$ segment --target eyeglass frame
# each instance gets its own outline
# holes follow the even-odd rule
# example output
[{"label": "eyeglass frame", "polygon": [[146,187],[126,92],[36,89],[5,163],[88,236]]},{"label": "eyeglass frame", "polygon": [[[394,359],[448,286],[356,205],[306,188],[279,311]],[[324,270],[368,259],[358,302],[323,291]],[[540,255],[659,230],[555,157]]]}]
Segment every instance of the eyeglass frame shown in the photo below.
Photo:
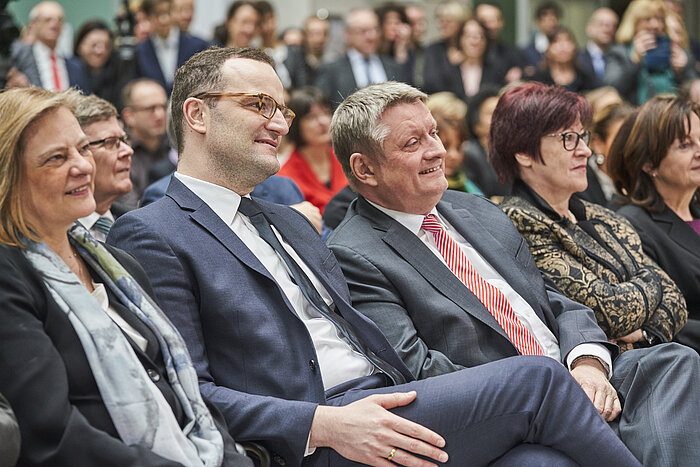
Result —
[{"label": "eyeglass frame", "polygon": [[[111,136],[92,142],[87,142],[88,146],[97,146],[102,145],[105,149],[110,150],[118,149],[121,145],[118,143],[123,143],[128,146],[130,145],[130,137],[126,134],[119,136]],[[115,139],[115,142],[109,145],[105,144],[111,139]],[[111,145],[114,144],[114,146]]]},{"label": "eyeglass frame", "polygon": [[[272,119],[277,110],[280,110],[288,125],[290,127],[296,115],[294,111],[288,107],[280,104],[270,95],[263,93],[243,93],[221,92],[202,92],[190,97],[201,99],[208,97],[257,97],[258,101],[257,110],[259,114],[268,120]],[[264,98],[269,98],[275,105],[275,109],[269,117],[262,113],[262,102]],[[288,121],[284,111],[288,111],[291,116]]]},{"label": "eyeglass frame", "polygon": [[[587,147],[590,143],[591,135],[591,131],[585,130],[581,133],[577,133],[573,131],[569,131],[560,133],[556,133],[544,135],[546,137],[561,137],[562,145],[566,151],[574,151],[579,145],[579,143],[582,139]],[[568,134],[574,134],[577,136],[575,144],[571,149],[567,148],[566,143],[566,139]]]}]

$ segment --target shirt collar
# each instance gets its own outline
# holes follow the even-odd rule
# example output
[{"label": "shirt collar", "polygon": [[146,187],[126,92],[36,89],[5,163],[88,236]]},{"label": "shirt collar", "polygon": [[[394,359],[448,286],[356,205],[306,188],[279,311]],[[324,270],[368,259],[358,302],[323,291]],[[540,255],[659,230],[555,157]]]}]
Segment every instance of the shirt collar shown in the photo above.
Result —
[{"label": "shirt collar", "polygon": [[[419,234],[425,217],[424,215],[412,214],[394,210],[386,208],[366,199],[367,202],[399,223],[416,235]],[[440,222],[444,224],[437,210],[434,206],[429,213],[436,216]]]},{"label": "shirt collar", "polygon": [[159,36],[155,34],[152,37],[153,41],[158,44],[164,48],[169,49],[173,49],[178,47],[180,33],[178,28],[171,28],[168,36],[164,39]]},{"label": "shirt collar", "polygon": [[87,230],[91,229],[97,220],[101,217],[105,217],[109,219],[113,222],[115,219],[109,208],[104,214],[100,214],[96,211],[85,217],[78,219],[78,220]]},{"label": "shirt collar", "polygon": [[231,225],[240,203],[241,196],[233,191],[218,185],[176,172],[173,174],[189,189],[209,206],[227,225]]},{"label": "shirt collar", "polygon": [[372,61],[378,58],[376,54],[372,54],[365,58],[364,55],[354,48],[351,48],[346,51],[349,60],[352,62],[363,61],[367,60]]},{"label": "shirt collar", "polygon": [[592,57],[601,56],[601,58],[604,54],[603,50],[593,42],[589,41],[587,44],[587,49]]}]

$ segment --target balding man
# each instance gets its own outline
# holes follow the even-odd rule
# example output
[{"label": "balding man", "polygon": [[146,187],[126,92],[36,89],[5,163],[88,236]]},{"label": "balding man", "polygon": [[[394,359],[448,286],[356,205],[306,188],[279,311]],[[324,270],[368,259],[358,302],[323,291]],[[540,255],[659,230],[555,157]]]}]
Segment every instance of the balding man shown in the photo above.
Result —
[{"label": "balding man", "polygon": [[356,89],[364,87],[370,84],[383,82],[390,80],[408,82],[410,74],[407,66],[399,64],[388,56],[381,56],[377,54],[380,38],[379,21],[375,12],[369,9],[362,9],[351,10],[346,19],[346,42],[347,50],[345,55],[332,62],[322,65],[316,79],[315,86],[321,89],[330,99],[335,107]]},{"label": "balding man", "polygon": [[51,1],[39,2],[30,12],[29,17],[30,26],[35,33],[35,40],[33,44],[25,44],[17,41],[13,46],[13,58],[15,66],[8,74],[7,87],[23,87],[32,85],[53,91],[65,90],[76,82],[75,70],[70,68],[65,59],[57,52],[57,45],[64,23],[64,11],[59,3]]},{"label": "balding man", "polygon": [[595,10],[587,24],[586,31],[588,41],[585,48],[579,52],[579,63],[582,68],[595,75],[599,85],[609,85],[619,89],[622,82],[629,79],[635,69],[629,70],[630,63],[627,59],[627,53],[624,46],[616,44],[614,40],[619,20],[617,15],[612,9],[604,7]]}]

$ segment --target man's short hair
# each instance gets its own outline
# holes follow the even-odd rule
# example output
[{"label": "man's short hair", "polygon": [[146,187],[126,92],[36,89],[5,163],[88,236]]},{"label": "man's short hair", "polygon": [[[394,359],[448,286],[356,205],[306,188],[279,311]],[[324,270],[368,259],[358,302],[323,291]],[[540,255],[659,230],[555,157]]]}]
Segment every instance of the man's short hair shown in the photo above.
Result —
[{"label": "man's short hair", "polygon": [[535,19],[539,19],[546,15],[546,14],[553,13],[557,18],[561,18],[561,8],[556,2],[552,1],[546,1],[540,4],[539,4],[535,11]]},{"label": "man's short hair", "polygon": [[162,87],[164,86],[161,83],[151,78],[141,77],[130,81],[126,84],[122,90],[121,95],[121,103],[123,108],[130,107],[132,103],[131,100],[131,95],[134,87],[142,83],[152,83]]},{"label": "man's short hair", "polygon": [[146,16],[150,16],[154,13],[156,6],[166,2],[172,6],[172,0],[143,0],[141,5],[141,9]]},{"label": "man's short hair", "polygon": [[[186,99],[200,93],[222,91],[222,65],[230,58],[243,58],[262,62],[274,67],[274,63],[271,57],[261,50],[256,48],[231,48],[211,47],[194,55],[183,65],[177,70],[174,78],[173,89],[171,96],[172,127],[177,143],[177,149],[180,154],[183,149],[183,106]],[[213,108],[217,102],[212,100],[208,105]]]},{"label": "man's short hair", "polygon": [[345,99],[336,110],[333,116],[330,128],[335,153],[351,186],[355,186],[356,181],[350,167],[350,156],[354,153],[361,153],[373,158],[381,158],[384,154],[382,146],[385,138],[388,134],[388,128],[381,121],[382,114],[389,108],[402,103],[425,102],[427,98],[426,94],[408,84],[390,81],[383,83],[371,85],[357,91]]},{"label": "man's short hair", "polygon": [[109,102],[95,95],[88,95],[79,97],[74,113],[81,127],[85,127],[95,122],[106,120],[118,116],[117,109]]}]

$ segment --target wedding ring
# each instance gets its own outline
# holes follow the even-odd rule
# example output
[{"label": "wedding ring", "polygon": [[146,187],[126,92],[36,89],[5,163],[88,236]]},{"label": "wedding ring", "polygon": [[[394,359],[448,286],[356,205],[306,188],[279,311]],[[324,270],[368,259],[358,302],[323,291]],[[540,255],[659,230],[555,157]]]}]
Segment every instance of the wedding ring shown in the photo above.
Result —
[{"label": "wedding ring", "polygon": [[393,448],[388,456],[387,455],[387,460],[391,461],[393,458],[395,454],[397,449],[395,448]]}]

